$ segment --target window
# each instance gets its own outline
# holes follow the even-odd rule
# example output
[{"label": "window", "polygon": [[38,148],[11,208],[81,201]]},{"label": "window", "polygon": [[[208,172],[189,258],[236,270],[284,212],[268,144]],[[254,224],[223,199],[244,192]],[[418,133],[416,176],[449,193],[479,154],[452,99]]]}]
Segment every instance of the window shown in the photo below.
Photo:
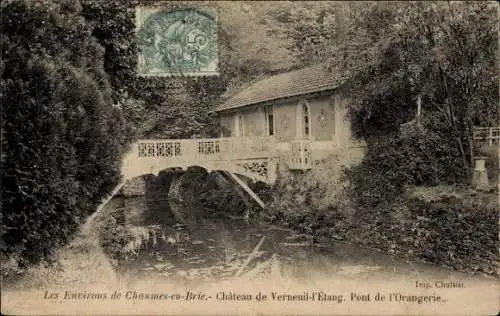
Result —
[{"label": "window", "polygon": [[297,103],[296,112],[296,135],[297,139],[310,139],[312,134],[311,129],[311,116],[309,104],[306,100]]},{"label": "window", "polygon": [[238,117],[239,132],[239,136],[244,136],[244,119],[242,114],[239,114]]},{"label": "window", "polygon": [[303,118],[303,136],[307,138],[309,138],[310,134],[310,118],[309,107],[305,102],[302,106]]},{"label": "window", "polygon": [[265,110],[266,120],[267,135],[270,136],[274,135],[274,118],[273,107],[271,104],[270,106],[266,106]]},{"label": "window", "polygon": [[335,135],[336,131],[335,131],[337,123],[336,121],[337,117],[336,111],[337,111],[336,101],[334,97],[333,96],[330,100],[330,105],[332,112],[331,118],[332,122],[332,134]]}]

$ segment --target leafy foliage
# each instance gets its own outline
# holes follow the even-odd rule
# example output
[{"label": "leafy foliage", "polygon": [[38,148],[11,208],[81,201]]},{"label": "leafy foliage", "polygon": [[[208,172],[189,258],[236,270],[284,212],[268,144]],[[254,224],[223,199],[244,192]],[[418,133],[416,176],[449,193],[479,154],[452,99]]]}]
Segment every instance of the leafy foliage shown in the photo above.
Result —
[{"label": "leafy foliage", "polygon": [[497,243],[498,235],[498,227],[496,223],[498,211],[497,203],[489,203],[484,199],[476,197],[472,200],[468,197],[460,199],[453,197],[444,197],[437,201],[427,201],[417,198],[410,199],[408,205],[411,212],[410,220],[400,228],[412,233],[408,239],[399,241],[401,250],[411,249],[418,256],[427,261],[447,265],[460,270],[464,269],[489,273],[496,273],[495,268],[498,251]]},{"label": "leafy foliage", "polygon": [[355,19],[351,32],[347,32],[346,43],[337,47],[331,58],[332,64],[343,65],[342,70],[353,73],[353,78],[345,87],[344,91],[351,99],[351,116],[359,136],[367,137],[376,129],[397,131],[395,124],[381,121],[380,116],[386,113],[402,113],[397,119],[397,123],[408,119],[408,113],[416,113],[416,99],[422,100],[423,116],[433,116],[445,123],[427,127],[452,135],[453,140],[461,154],[463,167],[467,170],[470,166],[468,156],[473,126],[483,126],[498,125],[498,109],[497,105],[498,87],[496,83],[498,65],[496,55],[498,40],[498,19],[496,6],[486,2],[447,2],[417,3],[381,2],[375,4],[368,10],[361,12],[361,19]]},{"label": "leafy foliage", "polygon": [[409,186],[414,185],[432,186],[444,182],[454,182],[463,178],[464,174],[459,163],[459,153],[448,139],[429,131],[423,131],[419,133],[399,138],[388,138],[373,142],[364,159],[359,165],[349,169],[349,176],[352,186],[351,196],[361,208],[371,209],[381,203],[390,203]]},{"label": "leafy foliage", "polygon": [[120,178],[120,157],[124,146],[127,142],[127,126],[119,109],[112,106],[111,89],[103,64],[103,50],[91,35],[91,30],[79,14],[79,4],[68,1],[59,3],[41,1],[16,1],[3,3],[1,24],[3,61],[1,86],[3,91],[1,101],[2,105],[3,163],[2,204],[3,208],[1,253],[6,255],[17,254],[28,263],[49,257],[52,250],[58,245],[67,241],[79,223],[94,210],[101,199],[114,188]]},{"label": "leafy foliage", "polygon": [[[104,1],[82,0],[83,15],[94,26],[93,34],[105,49],[105,69],[111,79],[114,93],[114,102],[121,107],[127,120],[134,125],[136,137],[189,138],[195,136],[202,136],[206,137],[219,135],[217,118],[211,113],[215,106],[219,104],[222,94],[229,88],[237,86],[252,79],[266,71],[271,65],[268,58],[273,49],[258,46],[250,39],[265,34],[263,27],[243,18],[253,14],[257,4],[248,9],[246,4],[203,1],[181,1],[157,3],[166,10],[182,7],[196,7],[211,8],[219,12],[221,22],[218,33],[219,47],[219,76],[203,77],[184,77],[160,78],[136,76],[137,50],[135,43],[135,6],[141,2],[134,0],[120,0]],[[268,46],[277,43],[271,39],[265,40],[261,36],[258,40]],[[256,36],[251,31],[257,31]]]},{"label": "leafy foliage", "polygon": [[319,61],[323,58],[322,51],[328,45],[333,45],[340,40],[343,34],[344,20],[343,3],[321,2],[311,3],[313,2],[296,1],[298,2],[288,2],[282,3],[278,6],[272,7],[264,14],[263,23],[269,28],[268,32],[272,34],[276,33],[280,36],[287,39],[285,45],[290,52],[294,59],[294,65],[300,67],[306,66]]}]

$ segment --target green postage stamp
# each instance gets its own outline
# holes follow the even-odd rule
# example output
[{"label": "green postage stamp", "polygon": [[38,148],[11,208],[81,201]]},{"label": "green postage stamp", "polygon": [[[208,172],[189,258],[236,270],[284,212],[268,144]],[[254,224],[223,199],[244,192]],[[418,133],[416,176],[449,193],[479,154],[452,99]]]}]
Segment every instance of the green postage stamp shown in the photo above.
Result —
[{"label": "green postage stamp", "polygon": [[218,75],[219,57],[219,49],[217,39],[217,19],[214,11],[190,8],[178,9],[167,9],[159,7],[143,7],[139,6],[136,10],[136,33],[138,48],[138,74],[144,76],[163,76],[182,75],[195,76]]}]

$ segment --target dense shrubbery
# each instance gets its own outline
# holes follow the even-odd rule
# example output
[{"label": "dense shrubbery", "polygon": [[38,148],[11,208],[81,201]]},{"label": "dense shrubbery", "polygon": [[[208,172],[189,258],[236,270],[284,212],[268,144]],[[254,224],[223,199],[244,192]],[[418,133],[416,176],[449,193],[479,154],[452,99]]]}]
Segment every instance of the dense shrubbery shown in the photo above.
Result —
[{"label": "dense shrubbery", "polygon": [[348,184],[345,171],[347,170],[344,164],[351,156],[347,151],[329,157],[305,173],[295,172],[281,174],[272,189],[273,195],[269,202],[265,211],[261,213],[261,218],[265,221],[287,225],[304,233],[310,233],[318,237],[340,236],[348,227],[352,212],[352,208],[346,196]]},{"label": "dense shrubbery", "polygon": [[382,250],[396,255],[414,257],[430,262],[455,268],[459,270],[480,271],[487,273],[496,273],[495,269],[498,252],[497,244],[498,236],[498,208],[494,195],[481,194],[458,187],[451,187],[451,192],[439,192],[447,187],[436,187],[422,195],[416,188],[398,198],[390,205],[369,209],[365,209],[356,213],[357,223],[349,231],[348,240]]},{"label": "dense shrubbery", "polygon": [[466,185],[443,185],[443,183],[457,181],[463,176],[463,169],[454,148],[437,135],[429,132],[419,136],[415,134],[399,139],[386,140],[378,143],[370,143],[370,151],[359,165],[347,170],[347,177],[343,177],[338,157],[333,156],[306,174],[289,175],[280,180],[273,189],[274,197],[270,207],[261,214],[263,219],[269,222],[285,224],[298,231],[312,235],[316,241],[322,242],[337,239],[374,248],[400,256],[407,256],[464,270],[494,273],[498,254],[496,244],[498,236],[498,208],[495,194],[477,192]]},{"label": "dense shrubbery", "polygon": [[422,130],[421,132],[398,138],[385,138],[370,142],[368,151],[365,158],[360,165],[352,168],[349,172],[349,176],[352,183],[352,198],[360,205],[364,207],[373,207],[382,202],[389,202],[404,191],[407,185],[436,185],[440,183],[453,183],[465,177],[461,164],[459,154],[451,142],[435,133]]},{"label": "dense shrubbery", "polygon": [[[344,222],[351,227],[346,230],[345,239],[395,254],[414,257],[464,270],[494,273],[497,257],[496,242],[498,235],[498,227],[496,219],[498,213],[493,194],[481,194],[467,188],[449,184],[460,183],[467,179],[460,156],[454,142],[447,138],[445,134],[421,128],[410,130],[399,138],[386,138],[369,141],[369,149],[361,164],[348,170],[350,182],[349,197],[353,202],[355,221]],[[420,190],[428,192],[424,195],[412,194]],[[440,192],[444,188],[451,188],[451,192]]]},{"label": "dense shrubbery", "polygon": [[[408,205],[410,212],[410,218],[403,230],[412,234],[401,246],[412,250],[415,254],[428,261],[448,265],[459,269],[468,268],[475,270],[481,270],[485,272],[494,272],[493,268],[498,257],[498,249],[497,245],[498,237],[498,206],[477,196],[472,199],[464,195],[461,200],[456,197],[444,197],[437,201],[426,201],[416,198],[410,199]],[[427,238],[422,238],[418,235],[423,235]]]},{"label": "dense shrubbery", "polygon": [[118,222],[114,216],[109,216],[105,222],[102,229],[101,228],[99,236],[100,244],[106,254],[108,254],[111,258],[116,260],[121,259],[123,251],[127,243],[127,237],[128,237],[126,229],[124,225]]},{"label": "dense shrubbery", "polygon": [[[136,68],[138,47],[135,42],[135,7],[142,1],[136,0],[108,0],[104,1],[88,0],[80,0],[82,7],[82,14],[93,27],[93,35],[105,49],[104,62],[113,90],[114,101],[122,107],[126,119],[133,127],[138,137],[159,138],[189,138],[193,136],[212,137],[220,135],[218,120],[216,116],[211,113],[220,96],[237,73],[240,58],[234,58],[233,37],[228,37],[224,27],[219,28],[218,36],[221,62],[218,76],[176,76],[168,79],[152,76],[136,77]],[[200,4],[196,1],[161,1],[150,5],[170,9],[182,7],[211,7],[217,10],[224,4],[213,2]]]},{"label": "dense shrubbery", "polygon": [[51,251],[68,240],[79,223],[94,210],[100,201],[119,181],[122,148],[127,141],[126,126],[120,110],[112,106],[111,89],[103,65],[103,50],[93,38],[85,20],[79,15],[79,4],[68,1],[57,4],[44,0],[31,1],[9,1],[2,4],[1,28],[2,32],[2,100],[3,162],[1,248],[2,255],[18,256],[22,264],[50,258]]}]

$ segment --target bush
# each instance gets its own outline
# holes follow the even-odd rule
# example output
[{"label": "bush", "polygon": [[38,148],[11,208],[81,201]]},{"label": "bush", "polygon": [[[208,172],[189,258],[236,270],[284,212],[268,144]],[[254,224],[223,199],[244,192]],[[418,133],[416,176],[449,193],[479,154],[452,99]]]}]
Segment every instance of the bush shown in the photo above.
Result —
[{"label": "bush", "polygon": [[80,16],[78,3],[62,1],[58,5],[47,0],[9,1],[2,3],[2,17],[1,21],[3,62],[1,86],[3,92],[2,96],[3,170],[2,194],[1,254],[7,256],[19,256],[23,263],[33,263],[50,257],[54,249],[67,241],[77,227],[97,206],[103,197],[109,193],[119,181],[121,154],[127,141],[126,126],[119,109],[112,106],[111,91],[103,65],[103,51],[91,35],[91,30]]},{"label": "bush", "polygon": [[348,227],[352,208],[346,198],[346,188],[349,184],[345,172],[347,163],[356,163],[350,152],[344,151],[332,155],[317,163],[314,168],[305,172],[290,172],[280,175],[271,190],[273,195],[267,201],[266,209],[259,214],[262,219],[270,222],[284,224],[303,233],[309,233],[316,237],[331,237],[331,235],[341,235]]},{"label": "bush", "polygon": [[123,251],[128,241],[128,237],[126,228],[117,221],[114,216],[109,216],[105,223],[104,227],[100,232],[99,241],[100,239],[100,244],[106,254],[107,254],[113,259],[118,260],[122,259]]},{"label": "bush", "polygon": [[379,249],[403,257],[410,257],[454,268],[461,271],[480,272],[495,274],[498,257],[498,249],[497,245],[498,237],[498,208],[497,197],[493,194],[479,193],[460,186],[440,186],[433,188],[415,187],[409,189],[407,193],[400,196],[390,204],[370,209],[362,209],[366,212],[355,216],[356,220],[346,233],[347,239],[353,242]]},{"label": "bush", "polygon": [[349,170],[349,177],[352,183],[352,189],[351,196],[358,205],[370,208],[377,206],[380,202],[389,202],[402,193],[408,185],[418,185],[433,186],[443,182],[452,183],[461,180],[465,176],[460,161],[460,155],[450,140],[429,131],[423,131],[406,137],[396,138],[388,138],[373,140],[369,143],[368,152],[360,165],[354,167]]},{"label": "bush", "polygon": [[481,270],[485,272],[493,272],[492,267],[498,257],[497,243],[498,239],[498,207],[494,204],[488,203],[483,199],[476,197],[472,199],[465,197],[461,199],[454,197],[445,197],[437,201],[423,201],[419,199],[410,199],[408,205],[411,211],[412,226],[409,230],[410,236],[416,233],[415,224],[418,223],[425,238],[418,236],[412,236],[416,240],[420,240],[417,246],[409,245],[417,255],[431,262],[445,264],[460,269],[469,268],[473,270]]}]

